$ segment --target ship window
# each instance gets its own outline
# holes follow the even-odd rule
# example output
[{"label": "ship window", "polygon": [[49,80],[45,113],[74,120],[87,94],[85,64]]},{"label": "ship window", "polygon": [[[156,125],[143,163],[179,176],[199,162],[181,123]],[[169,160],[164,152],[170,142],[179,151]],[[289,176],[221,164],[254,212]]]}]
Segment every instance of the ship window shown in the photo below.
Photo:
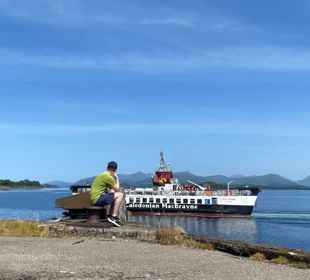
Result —
[{"label": "ship window", "polygon": [[190,202],[191,204],[195,204],[195,199],[191,199]]},{"label": "ship window", "polygon": [[147,198],[143,198],[143,203],[147,203]]},{"label": "ship window", "polygon": [[135,202],[134,201],[134,200],[131,196],[129,199],[130,204],[131,203]]},{"label": "ship window", "polygon": [[140,203],[140,198],[136,198],[136,203]]},{"label": "ship window", "polygon": [[149,198],[149,202],[152,203],[154,202],[154,199],[153,198]]},{"label": "ship window", "polygon": [[156,198],[156,203],[161,203],[161,202],[160,198]]},{"label": "ship window", "polygon": [[183,203],[186,204],[188,203],[188,199],[183,199]]},{"label": "ship window", "polygon": [[181,203],[181,199],[177,199],[176,201],[179,205]]},{"label": "ship window", "polygon": [[198,199],[197,202],[198,204],[202,204],[202,200],[200,199]]},{"label": "ship window", "polygon": [[163,203],[167,203],[167,198],[163,198]]},{"label": "ship window", "polygon": [[175,204],[174,199],[171,199],[169,200],[170,204],[174,204],[174,202]]},{"label": "ship window", "polygon": [[215,204],[216,206],[217,202],[217,198],[212,198],[212,204]]}]

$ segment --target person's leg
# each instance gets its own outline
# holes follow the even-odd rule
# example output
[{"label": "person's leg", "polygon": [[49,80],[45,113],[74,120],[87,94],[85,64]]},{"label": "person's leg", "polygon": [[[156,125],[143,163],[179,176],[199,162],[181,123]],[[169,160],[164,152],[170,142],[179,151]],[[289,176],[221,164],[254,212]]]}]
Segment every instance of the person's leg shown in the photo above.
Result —
[{"label": "person's leg", "polygon": [[114,199],[113,201],[109,206],[109,212],[108,216],[112,216],[113,212],[114,204]]},{"label": "person's leg", "polygon": [[103,193],[95,204],[95,206],[99,206],[104,207],[104,206],[113,204],[114,197],[114,193],[104,193],[104,195]]},{"label": "person's leg", "polygon": [[112,216],[117,217],[119,216],[119,212],[124,196],[125,195],[121,192],[115,192],[114,195],[113,208],[112,212]]}]

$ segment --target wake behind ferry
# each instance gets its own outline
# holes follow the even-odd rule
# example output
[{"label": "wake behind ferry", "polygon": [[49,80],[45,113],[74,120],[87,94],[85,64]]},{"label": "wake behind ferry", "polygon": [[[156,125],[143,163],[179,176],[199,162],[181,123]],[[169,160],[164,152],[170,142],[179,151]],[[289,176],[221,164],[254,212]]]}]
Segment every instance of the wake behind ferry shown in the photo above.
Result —
[{"label": "wake behind ferry", "polygon": [[160,166],[153,176],[153,186],[150,188],[140,188],[134,187],[126,188],[126,206],[128,211],[133,215],[154,215],[173,216],[177,215],[186,216],[211,217],[231,217],[250,216],[256,204],[257,198],[260,191],[258,188],[243,187],[231,188],[230,186],[232,182],[228,183],[226,189],[213,189],[209,183],[203,186],[189,180],[187,184],[180,184],[177,178],[175,178],[171,169],[164,159],[164,153],[160,154]]}]

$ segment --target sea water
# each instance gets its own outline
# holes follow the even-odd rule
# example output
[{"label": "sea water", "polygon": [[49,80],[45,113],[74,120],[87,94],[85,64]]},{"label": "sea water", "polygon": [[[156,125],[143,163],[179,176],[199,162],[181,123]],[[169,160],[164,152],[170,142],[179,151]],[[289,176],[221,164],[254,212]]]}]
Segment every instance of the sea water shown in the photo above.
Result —
[{"label": "sea water", "polygon": [[29,190],[19,189],[7,191],[0,191],[0,219],[13,219],[36,220],[45,220],[58,217],[61,217],[63,210],[55,208],[55,200],[60,197],[70,195],[70,192],[68,188],[49,188],[47,189],[41,189]]},{"label": "sea water", "polygon": [[[251,218],[223,218],[217,219],[178,217],[138,216],[134,216],[130,217],[131,220],[162,227],[169,226],[180,226],[186,230],[189,234],[200,235],[206,235],[210,237],[221,238],[232,240],[241,240],[261,244],[269,244],[275,246],[303,249],[310,251],[310,191],[282,190],[270,190],[260,193],[255,210]],[[0,191],[0,219],[20,219],[43,220],[54,218],[61,217],[62,213],[62,209],[55,209],[54,204],[56,198],[62,197],[71,194],[67,188],[54,188],[56,189],[26,190]]]}]

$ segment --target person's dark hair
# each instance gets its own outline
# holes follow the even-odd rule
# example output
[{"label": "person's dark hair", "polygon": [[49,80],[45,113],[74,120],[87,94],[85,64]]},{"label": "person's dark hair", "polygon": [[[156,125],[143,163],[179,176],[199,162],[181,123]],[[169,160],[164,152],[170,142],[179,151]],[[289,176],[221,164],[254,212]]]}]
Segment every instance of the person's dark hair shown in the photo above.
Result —
[{"label": "person's dark hair", "polygon": [[118,164],[116,163],[118,162],[112,161],[108,163],[107,168],[109,170],[116,171],[118,168]]}]

